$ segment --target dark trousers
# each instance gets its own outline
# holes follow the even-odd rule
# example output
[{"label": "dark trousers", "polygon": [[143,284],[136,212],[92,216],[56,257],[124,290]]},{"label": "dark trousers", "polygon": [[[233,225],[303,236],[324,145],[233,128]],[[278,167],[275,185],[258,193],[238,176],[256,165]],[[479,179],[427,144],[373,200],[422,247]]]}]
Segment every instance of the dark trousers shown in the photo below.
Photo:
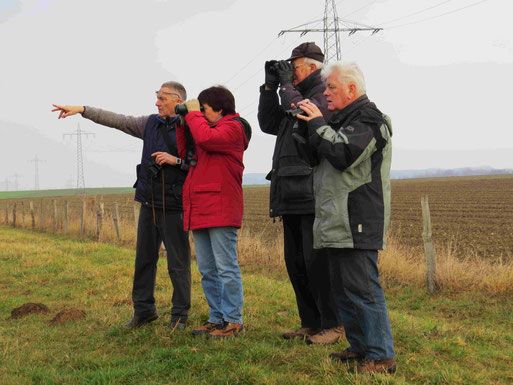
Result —
[{"label": "dark trousers", "polygon": [[338,310],[337,316],[344,326],[347,340],[350,344],[350,350],[365,355],[365,359],[376,360],[389,359],[395,356],[393,341],[384,293],[380,284],[377,264],[378,254],[377,250],[339,249],[330,248],[316,250],[318,254],[324,255],[327,259],[329,267],[329,277],[333,300]]},{"label": "dark trousers", "polygon": [[302,327],[313,328],[329,328],[337,326],[336,314],[329,299],[329,284],[326,258],[317,258],[313,251],[313,230],[314,214],[304,214],[300,215],[283,215],[284,243],[284,256],[289,277],[294,290]]},{"label": "dark trousers", "polygon": [[144,317],[156,312],[154,292],[160,245],[163,241],[167,252],[167,267],[173,286],[171,317],[172,321],[179,319],[186,320],[191,304],[191,266],[190,249],[188,239],[188,233],[183,230],[183,216],[181,212],[165,212],[165,218],[162,209],[155,209],[155,218],[156,226],[154,223],[153,212],[151,208],[142,205],[138,224],[135,269],[132,296],[135,315]]}]

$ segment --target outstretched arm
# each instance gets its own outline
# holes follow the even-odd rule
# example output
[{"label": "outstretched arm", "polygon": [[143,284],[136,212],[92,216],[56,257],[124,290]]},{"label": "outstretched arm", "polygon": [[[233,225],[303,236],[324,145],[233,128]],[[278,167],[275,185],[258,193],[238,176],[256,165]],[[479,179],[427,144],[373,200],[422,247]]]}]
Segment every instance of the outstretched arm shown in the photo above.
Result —
[{"label": "outstretched arm", "polygon": [[85,118],[102,125],[114,128],[138,138],[143,138],[145,129],[149,116],[144,116],[138,117],[123,115],[93,107],[87,106],[64,106],[53,104],[55,108],[51,111],[59,111],[59,114],[58,118],[65,118],[80,113]]}]

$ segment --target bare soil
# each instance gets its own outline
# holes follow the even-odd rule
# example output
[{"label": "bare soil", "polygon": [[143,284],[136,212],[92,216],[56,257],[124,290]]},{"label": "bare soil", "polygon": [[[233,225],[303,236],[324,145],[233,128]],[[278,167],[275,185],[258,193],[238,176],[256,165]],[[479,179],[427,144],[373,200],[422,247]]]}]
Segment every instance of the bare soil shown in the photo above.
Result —
[{"label": "bare soil", "polygon": [[50,325],[62,325],[67,323],[72,322],[85,318],[86,312],[82,310],[73,307],[71,308],[66,308],[62,310],[58,313],[56,315],[53,319],[49,321]]},{"label": "bare soil", "polygon": [[16,308],[11,311],[11,316],[7,319],[16,319],[24,317],[30,314],[38,313],[42,313],[44,314],[50,312],[49,308],[45,305],[41,303],[26,303]]}]

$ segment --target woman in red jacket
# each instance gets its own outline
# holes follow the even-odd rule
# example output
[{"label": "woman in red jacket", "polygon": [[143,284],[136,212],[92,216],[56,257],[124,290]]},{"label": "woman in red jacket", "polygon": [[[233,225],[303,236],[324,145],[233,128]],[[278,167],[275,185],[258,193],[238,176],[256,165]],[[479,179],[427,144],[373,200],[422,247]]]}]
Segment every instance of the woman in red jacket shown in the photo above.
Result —
[{"label": "woman in red jacket", "polygon": [[[243,162],[243,154],[248,145],[248,141],[243,124],[235,110],[235,102],[232,93],[224,87],[215,86],[202,91],[197,98],[185,103],[188,110],[185,119],[193,139],[196,158],[196,165],[190,168],[183,190],[184,227],[185,231],[192,230],[198,268],[202,276],[202,285],[210,309],[209,320],[202,326],[192,331],[193,336],[205,334],[209,337],[222,338],[234,336],[243,330],[242,312],[243,298],[242,282],[237,257],[237,231],[241,226],[243,211],[242,175],[244,167]],[[185,157],[186,140],[183,127],[177,130],[177,141],[181,157]]]}]

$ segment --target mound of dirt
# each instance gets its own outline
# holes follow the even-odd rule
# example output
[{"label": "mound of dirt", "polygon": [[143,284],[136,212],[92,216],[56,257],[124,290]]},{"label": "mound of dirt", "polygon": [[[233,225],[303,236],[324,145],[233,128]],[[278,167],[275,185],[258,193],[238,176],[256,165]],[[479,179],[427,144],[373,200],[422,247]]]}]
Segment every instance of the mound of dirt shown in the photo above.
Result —
[{"label": "mound of dirt", "polygon": [[66,308],[62,310],[58,313],[56,315],[53,319],[49,321],[50,325],[61,325],[78,320],[85,318],[86,312],[82,310],[73,307],[71,308]]},{"label": "mound of dirt", "polygon": [[11,311],[11,316],[7,319],[16,319],[21,318],[30,314],[37,313],[47,313],[49,312],[49,308],[45,305],[41,303],[26,303],[21,306],[16,308]]}]

